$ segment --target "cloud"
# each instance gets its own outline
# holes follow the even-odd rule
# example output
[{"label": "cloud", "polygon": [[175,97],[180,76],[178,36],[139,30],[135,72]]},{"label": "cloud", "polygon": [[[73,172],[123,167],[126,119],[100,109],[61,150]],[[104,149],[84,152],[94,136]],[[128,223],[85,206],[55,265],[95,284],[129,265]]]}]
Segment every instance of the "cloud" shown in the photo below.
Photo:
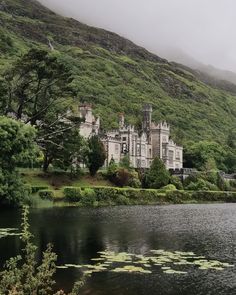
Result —
[{"label": "cloud", "polygon": [[162,56],[171,49],[178,49],[206,64],[211,64],[220,68],[236,71],[236,39],[233,32],[236,25],[235,10],[236,12],[236,0],[122,0],[40,0],[40,2],[63,15],[72,17],[90,25],[107,29],[113,31]]}]

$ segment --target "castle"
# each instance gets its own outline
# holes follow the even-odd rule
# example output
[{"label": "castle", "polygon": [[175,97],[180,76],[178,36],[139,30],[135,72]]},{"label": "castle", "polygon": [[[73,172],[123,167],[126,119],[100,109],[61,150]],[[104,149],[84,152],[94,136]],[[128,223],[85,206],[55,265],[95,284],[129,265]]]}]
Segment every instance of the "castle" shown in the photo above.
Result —
[{"label": "castle", "polygon": [[125,124],[125,119],[123,114],[119,115],[119,129],[109,131],[104,134],[101,134],[100,129],[100,119],[95,117],[92,112],[92,106],[85,104],[79,107],[80,116],[83,120],[80,127],[80,133],[83,137],[88,138],[94,134],[99,135],[102,142],[103,142],[107,155],[105,166],[108,166],[112,158],[115,162],[119,163],[126,154],[129,157],[131,165],[135,168],[149,168],[154,158],[158,157],[163,160],[167,169],[177,170],[183,168],[183,147],[180,146],[174,143],[170,136],[170,126],[165,121],[158,124],[152,123],[152,106],[148,104],[144,105],[143,110],[142,130],[140,131],[136,130],[134,126],[128,125]]}]

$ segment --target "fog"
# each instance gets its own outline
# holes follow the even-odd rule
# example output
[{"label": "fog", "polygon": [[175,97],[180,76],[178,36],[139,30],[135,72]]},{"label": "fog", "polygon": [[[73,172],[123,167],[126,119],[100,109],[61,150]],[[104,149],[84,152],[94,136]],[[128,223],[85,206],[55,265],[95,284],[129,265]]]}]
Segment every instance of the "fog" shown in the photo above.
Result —
[{"label": "fog", "polygon": [[107,29],[128,38],[138,44],[157,54],[162,57],[166,57],[172,59],[180,59],[182,55],[188,55],[205,64],[210,64],[222,69],[232,70],[236,72],[236,39],[234,33],[236,26],[236,0],[122,0],[40,0],[40,2],[57,12],[63,15],[71,17],[90,25]]}]

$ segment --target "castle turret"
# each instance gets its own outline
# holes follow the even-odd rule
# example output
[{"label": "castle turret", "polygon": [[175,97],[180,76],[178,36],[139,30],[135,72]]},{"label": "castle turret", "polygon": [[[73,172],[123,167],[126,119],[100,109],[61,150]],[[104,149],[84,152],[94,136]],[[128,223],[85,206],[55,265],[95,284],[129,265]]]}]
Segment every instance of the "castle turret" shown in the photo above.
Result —
[{"label": "castle turret", "polygon": [[80,133],[83,137],[88,138],[93,135],[96,134],[98,134],[100,127],[100,121],[99,117],[95,117],[92,112],[92,106],[89,104],[83,104],[79,106],[80,119],[81,117],[83,120],[83,122],[81,122],[80,129]]},{"label": "castle turret", "polygon": [[124,113],[119,113],[119,127],[122,128],[125,126],[125,122]]},{"label": "castle turret", "polygon": [[152,142],[151,141],[151,137],[150,134],[152,118],[152,105],[150,104],[145,104],[143,107],[143,118],[142,127],[143,131],[147,134],[148,143]]}]

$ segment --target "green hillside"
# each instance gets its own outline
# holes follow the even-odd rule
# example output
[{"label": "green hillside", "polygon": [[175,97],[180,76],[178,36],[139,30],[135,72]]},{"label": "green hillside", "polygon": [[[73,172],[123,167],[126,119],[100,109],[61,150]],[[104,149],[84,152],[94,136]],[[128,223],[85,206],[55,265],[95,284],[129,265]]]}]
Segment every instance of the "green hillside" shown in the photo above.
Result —
[{"label": "green hillside", "polygon": [[236,128],[236,98],[233,86],[228,91],[222,90],[226,87],[221,87],[222,83],[214,83],[214,89],[212,81],[201,82],[199,75],[189,71],[180,65],[170,63],[125,39],[113,33],[87,26],[77,21],[59,16],[32,0],[7,0],[0,2],[0,74],[18,57],[32,47],[40,47],[49,48],[49,41],[54,48],[53,54],[58,56],[71,67],[75,77],[73,85],[76,94],[75,104],[85,101],[94,104],[95,112],[101,116],[104,129],[117,126],[117,113],[125,111],[128,121],[135,124],[140,120],[140,110],[144,102],[152,102],[154,111],[153,117],[156,122],[164,119],[172,124],[173,135],[180,144],[190,140],[195,141],[209,139],[224,143],[232,129]]}]

